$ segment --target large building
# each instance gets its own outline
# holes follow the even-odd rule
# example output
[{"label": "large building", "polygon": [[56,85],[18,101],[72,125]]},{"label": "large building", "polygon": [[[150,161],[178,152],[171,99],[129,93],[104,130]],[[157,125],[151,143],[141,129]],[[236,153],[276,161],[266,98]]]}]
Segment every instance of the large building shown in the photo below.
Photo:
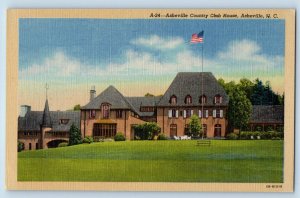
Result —
[{"label": "large building", "polygon": [[69,138],[69,134],[70,126],[73,124],[78,127],[80,127],[80,111],[50,111],[49,108],[48,100],[46,99],[44,111],[32,111],[30,106],[24,105],[21,106],[21,112],[18,118],[18,141],[24,145],[24,150],[32,150],[50,148],[57,147],[59,143],[64,142],[68,142]]},{"label": "large building", "polygon": [[[18,141],[24,144],[25,150],[50,148],[57,147],[59,143],[69,141],[69,135],[70,127],[73,123],[80,129],[83,137],[90,136],[97,138],[113,138],[117,132],[123,133],[128,141],[135,138],[134,130],[134,126],[140,124],[147,122],[157,122],[161,129],[161,132],[165,134],[169,137],[180,136],[184,136],[188,128],[188,124],[192,115],[198,116],[201,121],[204,131],[204,136],[208,138],[221,138],[226,136],[226,132],[228,122],[226,117],[229,99],[224,89],[210,72],[179,72],[164,94],[158,97],[153,96],[137,97],[124,97],[115,87],[111,86],[107,88],[97,96],[94,86],[90,91],[90,101],[78,111],[50,111],[47,99],[45,103],[44,111],[31,111],[31,107],[25,105],[21,106],[21,111],[18,121]],[[254,106],[249,124],[250,130],[254,130],[270,128],[274,130],[283,130],[284,116],[284,111],[283,106],[263,106]]]},{"label": "large building", "polygon": [[134,126],[149,121],[154,121],[160,126],[163,133],[170,137],[175,136],[181,136],[185,134],[191,115],[195,114],[201,119],[206,137],[212,138],[215,137],[225,137],[227,122],[225,118],[229,99],[223,88],[219,84],[211,72],[182,72],[177,74],[170,86],[162,97],[125,97],[114,87],[110,86],[96,97],[94,88],[90,92],[90,102],[81,108],[81,130],[84,136],[103,137],[112,137],[118,132],[123,132],[127,139],[134,139]]}]

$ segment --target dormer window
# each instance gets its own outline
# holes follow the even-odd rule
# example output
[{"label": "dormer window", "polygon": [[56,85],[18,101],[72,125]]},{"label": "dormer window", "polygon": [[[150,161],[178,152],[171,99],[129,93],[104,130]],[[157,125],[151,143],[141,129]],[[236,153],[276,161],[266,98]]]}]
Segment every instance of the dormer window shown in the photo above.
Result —
[{"label": "dormer window", "polygon": [[207,102],[207,97],[205,95],[201,95],[203,96],[200,96],[199,101],[200,104],[206,104]]},{"label": "dormer window", "polygon": [[60,119],[60,124],[64,124],[64,125],[68,124],[69,120],[70,119]]},{"label": "dormer window", "polygon": [[185,98],[185,104],[191,104],[192,102],[192,97],[189,95],[188,94]]},{"label": "dormer window", "polygon": [[101,105],[102,118],[107,119],[110,117],[110,105],[107,103],[105,103]]},{"label": "dormer window", "polygon": [[222,102],[222,98],[218,93],[214,98],[214,104],[221,104]]},{"label": "dormer window", "polygon": [[174,95],[173,94],[170,98],[170,104],[174,105],[177,104],[177,97]]}]

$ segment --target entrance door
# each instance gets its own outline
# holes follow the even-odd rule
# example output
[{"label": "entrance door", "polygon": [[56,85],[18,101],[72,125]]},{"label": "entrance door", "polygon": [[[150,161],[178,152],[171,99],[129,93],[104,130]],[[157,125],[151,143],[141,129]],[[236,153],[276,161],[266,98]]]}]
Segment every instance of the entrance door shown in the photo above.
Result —
[{"label": "entrance door", "polygon": [[171,124],[170,127],[170,137],[178,136],[177,135],[177,125],[175,124]]},{"label": "entrance door", "polygon": [[217,137],[221,137],[221,124],[216,124],[214,130],[214,136]]}]

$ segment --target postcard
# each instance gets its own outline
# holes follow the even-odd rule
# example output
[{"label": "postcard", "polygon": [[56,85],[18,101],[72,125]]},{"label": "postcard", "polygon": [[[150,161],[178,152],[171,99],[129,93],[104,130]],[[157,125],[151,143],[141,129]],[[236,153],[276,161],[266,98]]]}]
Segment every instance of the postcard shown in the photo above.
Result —
[{"label": "postcard", "polygon": [[88,190],[111,191],[191,191],[214,192],[293,192],[294,165],[295,51],[295,10],[287,9],[58,9],[9,9],[7,17],[7,145],[6,184],[8,190]]}]

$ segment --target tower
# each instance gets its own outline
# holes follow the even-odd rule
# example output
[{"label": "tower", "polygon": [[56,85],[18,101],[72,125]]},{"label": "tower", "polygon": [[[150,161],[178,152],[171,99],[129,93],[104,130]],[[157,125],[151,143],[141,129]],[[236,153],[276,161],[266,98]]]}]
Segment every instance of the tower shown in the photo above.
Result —
[{"label": "tower", "polygon": [[39,147],[43,149],[47,148],[47,144],[46,146],[44,139],[45,137],[45,133],[52,130],[52,123],[49,108],[47,93],[49,88],[48,84],[46,84],[46,100],[44,108],[42,120],[41,127],[41,136],[42,134],[41,140],[41,144],[39,144]]}]

